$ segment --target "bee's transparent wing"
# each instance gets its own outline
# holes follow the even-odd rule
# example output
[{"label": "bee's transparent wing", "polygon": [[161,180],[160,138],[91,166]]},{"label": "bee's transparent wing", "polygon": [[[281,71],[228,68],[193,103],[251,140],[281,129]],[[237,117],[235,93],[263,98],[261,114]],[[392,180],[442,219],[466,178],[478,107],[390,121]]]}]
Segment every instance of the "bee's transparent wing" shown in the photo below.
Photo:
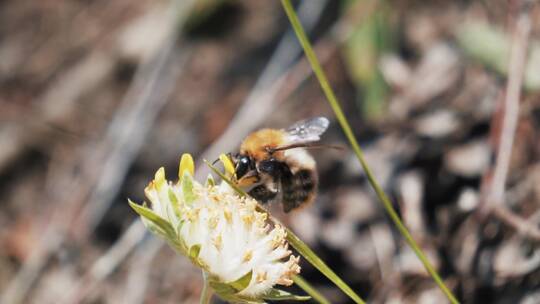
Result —
[{"label": "bee's transparent wing", "polygon": [[285,130],[288,134],[288,138],[290,143],[304,143],[315,142],[320,140],[320,136],[325,132],[329,125],[329,120],[324,117],[316,117],[300,121],[297,122]]}]

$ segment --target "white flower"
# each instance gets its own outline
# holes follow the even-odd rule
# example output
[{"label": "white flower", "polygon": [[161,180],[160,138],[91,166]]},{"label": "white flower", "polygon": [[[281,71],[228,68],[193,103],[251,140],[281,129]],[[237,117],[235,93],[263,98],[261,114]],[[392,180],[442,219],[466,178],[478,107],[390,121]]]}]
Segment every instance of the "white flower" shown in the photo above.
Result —
[{"label": "white flower", "polygon": [[154,179],[145,189],[145,193],[150,202],[150,208],[130,203],[141,216],[148,229],[164,237],[173,248],[187,256],[197,265],[204,269],[210,280],[210,284],[220,296],[253,299],[260,299],[273,290],[274,284],[291,285],[293,276],[300,273],[299,258],[291,255],[286,240],[286,230],[278,224],[272,225],[268,220],[266,213],[257,211],[257,203],[253,198],[239,196],[224,182],[216,186],[210,177],[206,185],[202,185],[192,179],[194,167],[192,157],[186,154],[182,157],[179,173],[180,180],[176,183],[166,182],[164,168],[159,168]]}]

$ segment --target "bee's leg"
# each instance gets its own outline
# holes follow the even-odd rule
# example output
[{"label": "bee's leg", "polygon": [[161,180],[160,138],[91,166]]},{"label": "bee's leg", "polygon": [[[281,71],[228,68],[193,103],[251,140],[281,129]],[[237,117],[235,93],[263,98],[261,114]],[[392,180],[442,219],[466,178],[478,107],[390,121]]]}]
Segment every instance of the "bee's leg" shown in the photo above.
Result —
[{"label": "bee's leg", "polygon": [[255,170],[250,170],[252,171],[249,171],[243,176],[241,178],[237,180],[237,184],[242,187],[250,186],[260,181],[260,178]]},{"label": "bee's leg", "polygon": [[265,185],[263,184],[264,185],[259,185],[253,188],[249,191],[249,195],[254,198],[258,201],[262,203],[267,203],[272,200],[276,197],[278,192],[277,189],[271,189]]}]

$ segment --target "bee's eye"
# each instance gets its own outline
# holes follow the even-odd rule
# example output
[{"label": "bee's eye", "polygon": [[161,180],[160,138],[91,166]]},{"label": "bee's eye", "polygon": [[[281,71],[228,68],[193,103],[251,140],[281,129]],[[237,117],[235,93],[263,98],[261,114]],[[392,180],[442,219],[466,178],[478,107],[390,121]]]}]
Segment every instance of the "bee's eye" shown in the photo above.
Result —
[{"label": "bee's eye", "polygon": [[250,166],[250,160],[248,156],[240,156],[236,165],[235,171],[237,179],[238,178],[240,178],[246,174]]}]

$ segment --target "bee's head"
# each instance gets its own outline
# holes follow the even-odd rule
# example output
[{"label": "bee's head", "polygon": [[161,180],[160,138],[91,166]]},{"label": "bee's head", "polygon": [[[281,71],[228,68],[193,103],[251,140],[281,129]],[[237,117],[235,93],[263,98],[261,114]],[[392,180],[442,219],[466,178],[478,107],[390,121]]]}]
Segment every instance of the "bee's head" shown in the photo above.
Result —
[{"label": "bee's head", "polygon": [[255,163],[253,159],[248,155],[241,154],[237,154],[234,159],[235,159],[235,170],[236,178],[239,179],[243,177],[247,172],[254,169],[255,167]]}]

